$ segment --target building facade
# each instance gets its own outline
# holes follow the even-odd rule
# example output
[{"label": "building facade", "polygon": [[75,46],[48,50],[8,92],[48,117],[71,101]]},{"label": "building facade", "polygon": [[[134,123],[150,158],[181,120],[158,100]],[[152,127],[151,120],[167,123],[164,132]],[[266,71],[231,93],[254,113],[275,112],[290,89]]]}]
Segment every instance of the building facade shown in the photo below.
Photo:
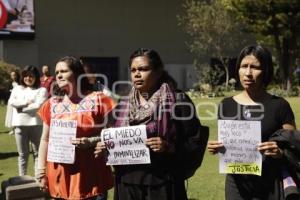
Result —
[{"label": "building facade", "polygon": [[[34,0],[36,33],[33,40],[0,40],[0,58],[8,62],[22,67],[28,64],[32,64],[40,67],[46,64],[51,66],[51,71],[54,72],[54,66],[57,59],[66,55],[73,55],[77,57],[82,57],[88,60],[91,59],[95,61],[96,71],[104,71],[107,73],[115,73],[114,76],[116,80],[128,80],[128,60],[132,51],[140,47],[154,49],[158,51],[171,74],[175,75],[180,87],[184,89],[190,88],[195,77],[194,69],[192,65],[193,59],[186,46],[186,36],[182,29],[178,26],[177,15],[182,12],[182,0],[130,0],[126,1],[122,0]],[[101,70],[101,65],[104,66]]]}]

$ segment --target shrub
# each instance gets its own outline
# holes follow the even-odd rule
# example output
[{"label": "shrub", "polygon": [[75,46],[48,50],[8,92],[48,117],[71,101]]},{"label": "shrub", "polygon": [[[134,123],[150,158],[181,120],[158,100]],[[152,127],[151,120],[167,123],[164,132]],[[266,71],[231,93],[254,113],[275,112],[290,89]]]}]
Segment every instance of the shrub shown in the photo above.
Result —
[{"label": "shrub", "polygon": [[295,86],[292,86],[290,90],[286,90],[281,87],[279,86],[281,85],[270,85],[268,88],[268,92],[274,95],[279,96],[286,97],[290,97],[299,96],[300,94],[300,90],[299,86],[293,85]]},{"label": "shrub", "polygon": [[15,65],[7,63],[1,60],[0,61],[0,94],[1,92],[0,99],[1,103],[6,103],[9,97],[10,93],[11,84],[10,73],[14,70],[18,68]]}]

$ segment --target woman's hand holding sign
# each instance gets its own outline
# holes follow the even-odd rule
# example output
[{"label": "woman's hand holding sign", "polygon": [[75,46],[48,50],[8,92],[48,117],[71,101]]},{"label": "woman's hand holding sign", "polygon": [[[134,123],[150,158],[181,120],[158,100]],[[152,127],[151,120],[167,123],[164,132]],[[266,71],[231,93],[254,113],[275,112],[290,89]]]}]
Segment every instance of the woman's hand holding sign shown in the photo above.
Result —
[{"label": "woman's hand holding sign", "polygon": [[95,153],[95,157],[99,157],[103,155],[103,153],[106,148],[105,144],[102,142],[98,142],[95,148],[94,155]]},{"label": "woman's hand holding sign", "polygon": [[153,138],[148,138],[146,141],[146,146],[147,144],[150,148],[151,149],[155,152],[161,153],[162,152],[171,152],[175,149],[171,147],[169,143],[160,137],[151,137]]},{"label": "woman's hand holding sign", "polygon": [[283,154],[283,152],[278,146],[276,141],[267,141],[269,142],[264,142],[260,144],[259,143],[258,149],[261,153],[267,156],[270,156],[274,158],[281,158]]},{"label": "woman's hand holding sign", "polygon": [[212,154],[215,154],[220,152],[224,152],[224,146],[222,142],[216,141],[208,141],[207,147],[209,152]]},{"label": "woman's hand holding sign", "polygon": [[76,148],[87,148],[91,146],[90,140],[86,137],[82,137],[80,138],[76,138],[71,140],[71,142],[74,146],[75,145]]}]

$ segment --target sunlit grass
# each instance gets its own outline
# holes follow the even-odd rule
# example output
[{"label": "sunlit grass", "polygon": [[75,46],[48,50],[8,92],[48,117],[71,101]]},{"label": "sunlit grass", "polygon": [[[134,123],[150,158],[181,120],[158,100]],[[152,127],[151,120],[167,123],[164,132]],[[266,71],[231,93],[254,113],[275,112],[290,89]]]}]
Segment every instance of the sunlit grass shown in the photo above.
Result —
[{"label": "sunlit grass", "polygon": [[[198,200],[220,200],[224,199],[224,175],[218,174],[218,160],[217,156],[210,155],[206,152],[202,165],[198,170],[196,174],[192,178],[188,180],[187,186],[189,199]],[[17,161],[15,140],[13,135],[9,135],[1,132],[10,130],[4,127],[5,106],[0,106],[0,176],[0,182],[10,177],[18,175],[17,168]],[[204,125],[209,126],[210,130],[210,139],[217,139],[216,118],[216,109],[218,104],[222,98],[215,98],[211,99],[205,98],[196,98],[198,99],[193,99],[198,109],[198,115],[200,116],[201,122]],[[296,123],[300,126],[300,97],[295,97],[291,98],[286,98],[289,102],[295,114],[296,119]],[[31,156],[29,167],[29,171],[32,176],[33,173],[32,157]],[[109,199],[112,200],[112,191],[110,191]]]}]

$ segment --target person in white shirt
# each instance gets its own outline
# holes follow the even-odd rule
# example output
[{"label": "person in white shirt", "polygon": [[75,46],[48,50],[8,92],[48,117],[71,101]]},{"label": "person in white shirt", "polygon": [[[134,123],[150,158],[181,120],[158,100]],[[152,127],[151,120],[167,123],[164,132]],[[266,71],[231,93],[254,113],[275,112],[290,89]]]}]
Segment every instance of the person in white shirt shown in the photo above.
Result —
[{"label": "person in white shirt", "polygon": [[[8,103],[7,102],[7,107],[5,121],[5,126],[12,129],[9,133],[10,135],[14,134],[14,126],[13,128],[12,123],[13,115],[12,117],[13,107]],[[12,84],[11,82],[10,94],[11,93],[13,88],[19,85],[20,79],[20,75],[18,70],[12,70],[10,74]]]},{"label": "person in white shirt", "polygon": [[27,166],[29,154],[29,142],[33,143],[32,144],[33,155],[35,162],[35,167],[37,164],[38,152],[39,146],[42,130],[42,123],[39,117],[36,112],[42,104],[47,98],[47,90],[40,86],[40,75],[38,69],[35,67],[30,65],[25,67],[21,74],[20,85],[13,88],[11,95],[8,102],[13,108],[13,113],[12,126],[15,127],[15,138],[19,156],[18,160],[19,176],[27,174]]}]

